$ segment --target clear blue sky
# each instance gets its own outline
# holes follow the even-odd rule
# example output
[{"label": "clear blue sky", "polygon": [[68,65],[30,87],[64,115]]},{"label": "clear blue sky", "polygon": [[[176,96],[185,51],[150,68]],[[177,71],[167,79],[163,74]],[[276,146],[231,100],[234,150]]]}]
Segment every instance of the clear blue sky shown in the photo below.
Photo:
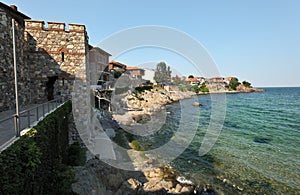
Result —
[{"label": "clear blue sky", "polygon": [[[242,80],[248,80],[255,86],[300,86],[300,0],[294,0],[210,0],[191,0],[187,1],[181,0],[127,0],[88,0],[84,1],[56,0],[47,1],[33,0],[28,1],[20,0],[4,0],[3,3],[17,5],[19,10],[33,19],[49,21],[59,21],[69,23],[81,23],[86,25],[91,44],[95,45],[113,33],[128,28],[143,25],[161,25],[171,27],[189,34],[205,47],[217,64],[221,74],[225,76],[233,75],[238,77]],[[129,65],[135,65],[150,61],[158,61],[165,60],[169,65],[179,63],[186,68],[179,70],[182,74],[193,74],[194,71],[186,60],[169,52],[149,48],[143,50],[139,50],[120,56],[119,60]]]}]

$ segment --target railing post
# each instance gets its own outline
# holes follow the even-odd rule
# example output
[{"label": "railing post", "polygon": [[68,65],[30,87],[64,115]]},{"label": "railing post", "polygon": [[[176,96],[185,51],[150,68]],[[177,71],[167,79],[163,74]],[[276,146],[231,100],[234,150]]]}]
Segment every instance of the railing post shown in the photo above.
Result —
[{"label": "railing post", "polygon": [[30,123],[30,109],[29,111],[28,109],[27,114],[28,128],[29,128],[31,124]]},{"label": "railing post", "polygon": [[18,137],[20,136],[19,115],[19,108],[18,91],[18,87],[17,70],[17,64],[16,49],[16,45],[15,28],[15,20],[13,17],[12,22],[12,28],[13,50],[13,64],[14,76],[15,94],[15,101],[16,113],[14,119],[16,135],[16,137]]},{"label": "railing post", "polygon": [[18,115],[14,115],[14,123],[16,135],[16,137],[19,137],[20,135],[20,131],[19,120],[19,116]]},{"label": "railing post", "polygon": [[37,106],[36,109],[37,118],[36,118],[38,122],[39,119],[39,115],[38,117],[39,113],[38,108]]},{"label": "railing post", "polygon": [[43,114],[43,118],[45,115],[44,103],[42,104],[43,106],[42,105]]}]

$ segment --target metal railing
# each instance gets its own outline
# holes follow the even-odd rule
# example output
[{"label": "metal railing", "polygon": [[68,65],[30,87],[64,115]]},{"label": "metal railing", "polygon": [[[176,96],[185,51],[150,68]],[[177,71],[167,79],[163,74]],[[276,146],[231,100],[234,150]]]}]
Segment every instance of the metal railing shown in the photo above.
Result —
[{"label": "metal railing", "polygon": [[20,112],[19,113],[19,117],[15,114],[9,116],[5,118],[0,120],[0,146],[14,137],[19,137],[22,130],[33,127],[34,125],[49,113],[50,113],[63,103],[69,99],[62,97],[60,97],[60,98],[49,101],[27,109]]}]

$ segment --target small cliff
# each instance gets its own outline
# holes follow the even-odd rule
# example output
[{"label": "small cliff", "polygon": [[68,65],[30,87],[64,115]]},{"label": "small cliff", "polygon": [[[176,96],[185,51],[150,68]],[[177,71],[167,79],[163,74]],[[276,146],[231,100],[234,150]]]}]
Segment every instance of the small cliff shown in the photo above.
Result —
[{"label": "small cliff", "polygon": [[[168,91],[161,89],[153,89],[151,90],[146,90],[146,91],[129,94],[122,98],[122,105],[129,111],[127,112],[113,115],[113,118],[121,124],[128,124],[137,122],[140,120],[146,120],[153,114],[163,109],[164,105],[168,104],[188,98],[190,98],[196,95],[194,92],[186,91],[188,92],[174,91]],[[119,109],[124,109],[123,107]]]},{"label": "small cliff", "polygon": [[241,84],[236,88],[236,92],[246,93],[255,92],[265,92],[263,91],[265,90],[256,88],[250,87],[245,87],[245,86]]}]

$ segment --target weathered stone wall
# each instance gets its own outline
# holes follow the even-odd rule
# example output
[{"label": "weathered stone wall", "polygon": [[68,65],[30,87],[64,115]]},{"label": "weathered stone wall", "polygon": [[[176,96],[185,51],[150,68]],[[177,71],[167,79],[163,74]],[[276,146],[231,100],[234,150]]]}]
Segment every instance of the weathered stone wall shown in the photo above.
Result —
[{"label": "weathered stone wall", "polygon": [[16,50],[17,67],[18,84],[19,100],[20,106],[26,105],[30,100],[30,95],[28,91],[30,87],[29,76],[28,68],[25,65],[26,56],[23,49],[26,44],[24,41],[24,16],[18,15],[18,11],[12,9],[7,6],[2,6],[1,4],[0,9],[0,112],[6,110],[14,108],[15,104],[14,74],[13,61],[13,48],[12,25],[12,18],[14,18],[16,22],[15,23]]},{"label": "weathered stone wall", "polygon": [[[19,91],[19,101],[21,106],[33,103],[38,103],[53,99],[57,96],[70,96],[73,90],[75,77],[83,83],[83,90],[89,93],[89,85],[97,83],[99,76],[108,63],[109,54],[97,47],[96,60],[92,63],[88,63],[90,58],[89,51],[92,47],[88,43],[88,38],[85,26],[81,24],[68,24],[67,28],[65,23],[57,22],[47,22],[46,27],[44,21],[32,20],[27,16],[18,11],[14,5],[10,7],[0,2],[0,112],[6,110],[14,108],[15,104],[15,99],[13,63],[12,18],[16,19],[16,41]],[[79,92],[79,96],[85,95]]]},{"label": "weathered stone wall", "polygon": [[[30,79],[32,83],[31,93],[35,101],[43,101],[51,99],[58,95],[62,95],[67,96],[71,93],[75,76],[81,66],[86,66],[88,59],[88,39],[84,24],[69,24],[69,32],[65,28],[65,23],[55,22],[48,22],[48,28],[45,28],[44,21],[30,20],[25,20],[25,28],[26,34],[25,39],[28,43],[27,51],[28,57],[27,65],[30,69]],[[83,75],[77,75],[80,77],[85,78],[84,72]]]}]

